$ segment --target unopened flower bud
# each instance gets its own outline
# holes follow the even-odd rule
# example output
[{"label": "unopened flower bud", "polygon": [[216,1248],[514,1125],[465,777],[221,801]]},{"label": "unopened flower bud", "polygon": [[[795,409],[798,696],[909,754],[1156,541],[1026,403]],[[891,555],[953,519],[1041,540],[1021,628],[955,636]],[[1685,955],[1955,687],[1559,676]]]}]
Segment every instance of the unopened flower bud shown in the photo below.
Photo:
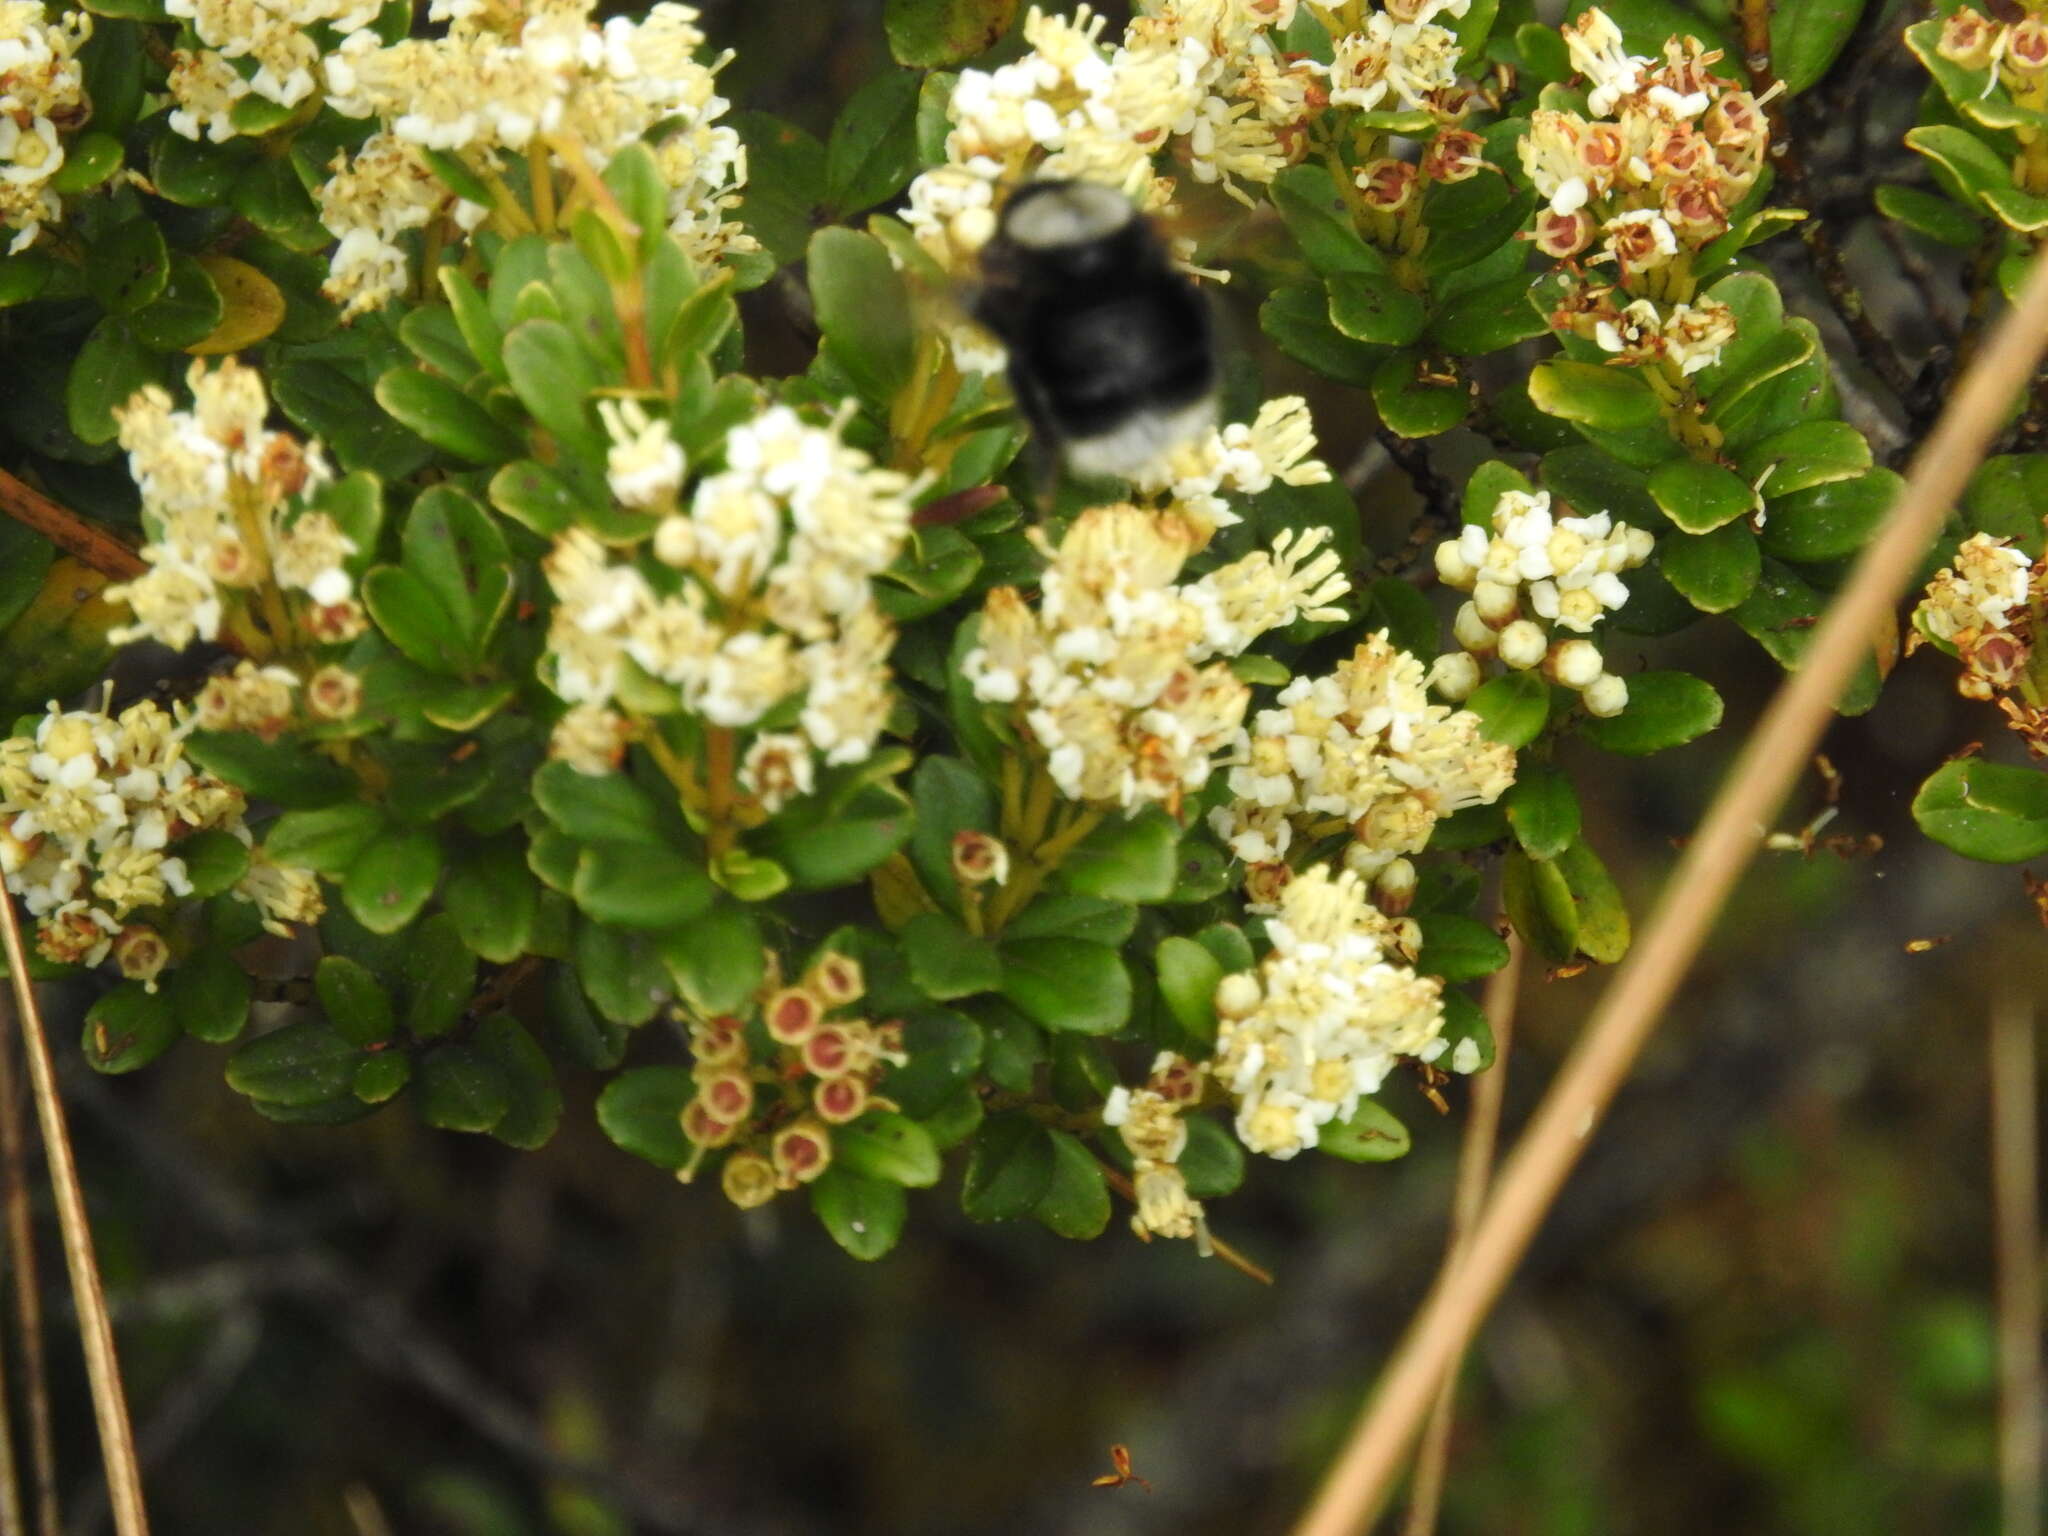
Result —
[{"label": "unopened flower bud", "polygon": [[1502,661],[1511,668],[1525,670],[1535,667],[1543,661],[1548,649],[1548,639],[1540,626],[1529,620],[1517,620],[1500,631],[1499,652]]},{"label": "unopened flower bud", "polygon": [[1261,984],[1252,972],[1240,972],[1223,977],[1217,987],[1213,1004],[1218,1016],[1225,1019],[1242,1019],[1251,1015],[1260,1005],[1263,995]]},{"label": "unopened flower bud", "polygon": [[1437,545],[1434,553],[1435,565],[1439,580],[1446,586],[1460,590],[1469,590],[1476,574],[1473,567],[1465,558],[1457,540],[1447,540]]},{"label": "unopened flower bud", "polygon": [[832,1151],[829,1133],[823,1123],[807,1117],[784,1128],[774,1136],[771,1147],[773,1163],[780,1187],[788,1188],[815,1180],[830,1166]]},{"label": "unopened flower bud", "polygon": [[1612,674],[1603,674],[1584,689],[1581,695],[1585,708],[1595,717],[1608,718],[1620,714],[1628,704],[1628,689],[1624,680]]},{"label": "unopened flower bud", "polygon": [[1501,629],[1517,617],[1519,612],[1518,593],[1514,585],[1482,579],[1473,588],[1472,604],[1480,619],[1493,628]]},{"label": "unopened flower bud", "polygon": [[812,1039],[822,1020],[824,1009],[817,997],[801,987],[783,989],[769,998],[763,1013],[764,1024],[771,1038],[783,1045],[802,1046]]},{"label": "unopened flower bud", "polygon": [[1584,690],[1604,673],[1604,661],[1598,647],[1592,641],[1572,638],[1553,647],[1546,661],[1546,670],[1557,683],[1574,690]]},{"label": "unopened flower bud", "polygon": [[1478,660],[1466,651],[1453,651],[1437,657],[1431,665],[1427,677],[1428,687],[1450,703],[1461,703],[1477,689],[1481,681],[1481,670]]},{"label": "unopened flower bud", "polygon": [[1464,650],[1476,656],[1492,655],[1498,644],[1498,634],[1480,616],[1474,604],[1468,601],[1460,606],[1453,620],[1453,637]]},{"label": "unopened flower bud", "polygon": [[963,885],[976,886],[988,883],[1005,884],[1009,871],[1009,855],[1006,845],[999,839],[979,831],[968,829],[955,834],[951,843],[951,859],[954,875]]},{"label": "unopened flower bud", "polygon": [[1375,878],[1373,883],[1375,902],[1383,912],[1390,916],[1399,917],[1406,913],[1412,904],[1418,884],[1418,874],[1410,859],[1403,857],[1392,860]]},{"label": "unopened flower bud", "polygon": [[745,1150],[732,1153],[725,1161],[721,1176],[721,1186],[728,1199],[742,1210],[757,1208],[772,1200],[777,1191],[776,1172],[769,1159],[754,1151]]}]

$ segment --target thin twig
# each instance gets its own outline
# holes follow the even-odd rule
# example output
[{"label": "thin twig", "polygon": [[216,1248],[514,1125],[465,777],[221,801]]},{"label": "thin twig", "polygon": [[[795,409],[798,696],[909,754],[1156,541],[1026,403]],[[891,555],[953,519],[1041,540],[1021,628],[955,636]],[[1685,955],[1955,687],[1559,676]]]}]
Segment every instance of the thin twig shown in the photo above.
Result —
[{"label": "thin twig", "polygon": [[145,562],[115,535],[55,502],[5,470],[0,470],[0,512],[32,529],[91,568],[115,580],[131,579],[145,572]]},{"label": "thin twig", "polygon": [[2000,1461],[2004,1511],[2002,1536],[2040,1536],[2042,1529],[2043,1390],[2041,1360],[2042,1281],[2040,1267],[2035,1020],[2032,1003],[2010,989],[1992,1005],[1989,1042],[1992,1160],[1996,1245],[2000,1372]]},{"label": "thin twig", "polygon": [[[35,1486],[36,1528],[40,1536],[60,1536],[62,1529],[42,1315],[41,1286],[28,1187],[28,1154],[21,1118],[22,1096],[15,1072],[14,1039],[0,1031],[0,1181],[4,1181],[6,1244],[12,1276],[27,1404],[28,1439]],[[10,900],[0,887],[0,903]]]},{"label": "thin twig", "polygon": [[[1493,1168],[1525,948],[1519,934],[1510,930],[1508,962],[1488,980],[1482,1003],[1496,1045],[1493,1065],[1474,1081],[1455,1185],[1445,1269],[1460,1261],[1480,1213]],[[1413,1481],[1404,1536],[1431,1536],[1436,1527],[1447,1470],[1461,1356],[1450,1365],[1424,1433]]]},{"label": "thin twig", "polygon": [[0,932],[13,985],[15,1018],[27,1058],[80,1329],[107,1480],[108,1495],[118,1536],[147,1536],[148,1527],[139,1464],[82,1192],[45,1032],[30,978],[21,930],[11,897],[0,888]]},{"label": "thin twig", "polygon": [[[1209,1238],[1210,1247],[1215,1256],[1255,1281],[1269,1286],[1275,1283],[1272,1273],[1253,1262],[1232,1246],[1211,1234]],[[1130,1179],[1112,1166],[1103,1163],[1103,1172],[1110,1187],[1126,1200],[1137,1204],[1135,1187]]]},{"label": "thin twig", "polygon": [[1378,442],[1411,483],[1423,503],[1422,510],[1403,547],[1379,561],[1380,574],[1393,574],[1402,570],[1432,544],[1455,528],[1460,519],[1459,495],[1449,480],[1435,469],[1423,440],[1404,438],[1383,425],[1376,432]]},{"label": "thin twig", "polygon": [[2037,256],[2017,305],[2003,318],[1915,460],[1907,485],[1813,635],[1797,671],[1786,681],[1729,773],[1637,945],[1614,977],[1572,1054],[1504,1167],[1463,1260],[1433,1287],[1315,1500],[1296,1528],[1296,1536],[1348,1536],[1364,1530],[1381,1507],[1451,1362],[1466,1345],[1533,1237],[1603,1111],[1623,1081],[1792,785],[1810,758],[1836,702],[1924,556],[1945,515],[2048,344],[2048,260]]}]

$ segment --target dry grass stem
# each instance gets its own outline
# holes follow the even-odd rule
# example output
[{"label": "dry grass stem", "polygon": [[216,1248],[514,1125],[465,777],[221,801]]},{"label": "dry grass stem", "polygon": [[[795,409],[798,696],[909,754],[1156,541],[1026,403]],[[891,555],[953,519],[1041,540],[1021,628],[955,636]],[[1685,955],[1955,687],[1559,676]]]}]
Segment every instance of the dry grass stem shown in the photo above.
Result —
[{"label": "dry grass stem", "polygon": [[89,1224],[48,1043],[28,972],[28,960],[13,900],[0,889],[0,933],[13,986],[15,1015],[29,1067],[80,1329],[117,1536],[147,1536],[148,1527],[138,1459],[117,1360],[113,1334],[97,1266]]},{"label": "dry grass stem", "polygon": [[1732,768],[1631,954],[1621,965],[1565,1065],[1506,1163],[1462,1261],[1439,1278],[1385,1369],[1381,1381],[1309,1509],[1295,1528],[1295,1536],[1352,1536],[1366,1530],[1383,1505],[1450,1365],[1462,1352],[1523,1254],[1603,1112],[1622,1083],[1822,734],[1841,694],[1913,576],[1946,515],[2048,347],[2048,258],[2036,257],[2017,304],[2001,319],[1914,460],[1907,485],[1820,623],[1797,671],[1786,680]]},{"label": "dry grass stem", "polygon": [[2035,1013],[2031,1002],[2013,992],[1995,1001],[1990,1020],[1990,1098],[2000,1375],[2000,1459],[2004,1536],[2041,1536],[2043,1407],[2041,1355],[2042,1292],[2038,1170]]},{"label": "dry grass stem", "polygon": [[[1509,962],[1488,979],[1482,1002],[1495,1042],[1495,1063],[1474,1080],[1453,1195],[1445,1269],[1453,1267],[1462,1256],[1481,1211],[1493,1169],[1525,947],[1518,933],[1508,932]],[[1436,1528],[1448,1462],[1462,1352],[1447,1371],[1424,1433],[1416,1464],[1404,1536],[1431,1536]]]},{"label": "dry grass stem", "polygon": [[34,1479],[37,1536],[62,1536],[63,1526],[58,1495],[53,1426],[42,1315],[40,1267],[37,1258],[29,1193],[27,1140],[22,1130],[22,1097],[15,1071],[15,1033],[0,1032],[0,1183],[4,1183],[6,1251],[10,1268],[27,1408],[27,1434]]},{"label": "dry grass stem", "polygon": [[4,470],[0,470],[0,512],[43,535],[54,545],[113,580],[128,580],[141,574],[147,568],[138,554],[113,534],[85,520]]}]

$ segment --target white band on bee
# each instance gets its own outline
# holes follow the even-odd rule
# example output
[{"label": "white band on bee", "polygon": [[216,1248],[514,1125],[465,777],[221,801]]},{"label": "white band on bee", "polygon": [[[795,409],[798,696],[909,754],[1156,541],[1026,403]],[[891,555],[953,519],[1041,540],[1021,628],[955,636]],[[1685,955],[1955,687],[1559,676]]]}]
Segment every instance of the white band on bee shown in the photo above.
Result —
[{"label": "white band on bee", "polygon": [[1077,182],[1047,190],[1026,189],[1003,217],[1001,232],[1016,244],[1033,250],[1085,244],[1117,232],[1137,217],[1134,207],[1120,191],[1097,184]]}]

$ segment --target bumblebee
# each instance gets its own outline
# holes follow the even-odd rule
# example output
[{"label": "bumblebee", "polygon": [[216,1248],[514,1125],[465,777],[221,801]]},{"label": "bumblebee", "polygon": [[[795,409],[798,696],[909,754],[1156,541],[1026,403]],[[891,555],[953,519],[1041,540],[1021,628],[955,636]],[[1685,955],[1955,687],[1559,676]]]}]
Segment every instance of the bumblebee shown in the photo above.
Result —
[{"label": "bumblebee", "polygon": [[973,316],[1007,345],[1010,380],[1018,405],[1038,435],[1078,475],[1128,477],[1165,451],[1212,426],[1216,418],[1218,374],[1209,309],[1191,282],[1174,268],[1157,230],[1115,188],[1079,181],[1045,181],[1023,187],[1010,198],[982,255],[982,284],[973,301]]}]

